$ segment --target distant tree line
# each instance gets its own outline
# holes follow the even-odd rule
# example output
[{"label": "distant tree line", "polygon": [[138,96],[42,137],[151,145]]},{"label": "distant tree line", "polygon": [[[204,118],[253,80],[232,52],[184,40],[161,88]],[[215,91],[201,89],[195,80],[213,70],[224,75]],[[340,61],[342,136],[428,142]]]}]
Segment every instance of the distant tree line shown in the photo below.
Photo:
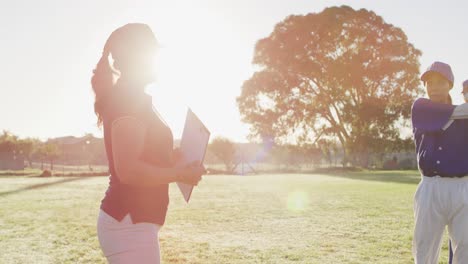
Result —
[{"label": "distant tree line", "polygon": [[46,141],[42,141],[37,138],[20,138],[5,129],[0,136],[0,162],[7,162],[10,160],[24,160],[26,167],[33,167],[33,163],[41,163],[40,168],[44,169],[47,164],[50,170],[54,170],[54,164],[81,165],[107,165],[107,160],[103,140],[92,136],[92,134],[87,134],[81,138],[69,137],[50,139]]},{"label": "distant tree line", "polygon": [[[318,168],[325,168],[342,166],[346,157],[343,154],[343,150],[338,142],[322,139],[312,144],[275,144],[274,142],[252,143],[236,143],[226,138],[220,137],[215,137],[209,145],[208,152],[205,161],[208,164],[218,163],[223,165],[226,172],[233,173],[240,171],[239,165],[251,166],[254,170],[259,168],[259,164],[264,165],[269,165],[270,170],[312,170]],[[414,145],[411,139],[399,140],[397,145],[393,145],[390,152],[383,152],[370,154],[368,159],[369,168],[376,169],[416,169],[416,161],[413,152]],[[347,166],[354,166],[349,160]]]},{"label": "distant tree line", "polygon": [[[221,166],[223,171],[227,173],[240,173],[244,171],[255,171],[267,166],[272,170],[295,170],[300,169],[304,170],[325,167],[334,167],[341,166],[345,157],[339,143],[329,140],[321,139],[314,143],[292,144],[278,144],[271,140],[258,143],[236,143],[224,137],[216,137],[210,142],[205,159],[205,163],[209,168],[217,164]],[[54,170],[54,164],[77,166],[88,165],[91,171],[93,165],[107,166],[107,158],[103,139],[95,137],[91,134],[87,134],[82,137],[63,137],[50,139],[43,141],[36,138],[28,138],[22,139],[8,131],[4,130],[0,137],[0,165],[5,162],[7,157],[11,160],[24,161],[24,167],[33,167],[33,163],[40,164],[41,169]],[[383,152],[374,154],[369,157],[369,167],[379,169],[415,169],[415,159],[412,153],[413,147],[412,140],[399,140],[399,144],[391,146],[394,152],[390,153]]]}]

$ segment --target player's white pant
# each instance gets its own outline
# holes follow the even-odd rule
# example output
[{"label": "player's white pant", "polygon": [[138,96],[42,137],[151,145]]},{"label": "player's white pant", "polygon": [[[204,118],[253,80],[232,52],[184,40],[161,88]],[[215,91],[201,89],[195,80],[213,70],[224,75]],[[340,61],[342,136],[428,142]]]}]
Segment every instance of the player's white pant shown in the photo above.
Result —
[{"label": "player's white pant", "polygon": [[106,257],[109,264],[132,264],[136,263],[140,264],[160,264],[160,254],[158,234],[161,226],[151,223],[139,223],[133,224],[129,213],[119,222],[111,216],[106,213],[101,209],[98,216],[97,229],[98,237],[101,247],[103,253]]},{"label": "player's white pant", "polygon": [[468,177],[458,178],[427,177],[423,176],[414,197],[414,210],[415,224],[413,242],[413,256],[416,264],[434,264],[438,263],[441,241],[445,227],[448,226],[449,235],[452,240],[454,255],[453,264],[463,264],[468,263]]}]

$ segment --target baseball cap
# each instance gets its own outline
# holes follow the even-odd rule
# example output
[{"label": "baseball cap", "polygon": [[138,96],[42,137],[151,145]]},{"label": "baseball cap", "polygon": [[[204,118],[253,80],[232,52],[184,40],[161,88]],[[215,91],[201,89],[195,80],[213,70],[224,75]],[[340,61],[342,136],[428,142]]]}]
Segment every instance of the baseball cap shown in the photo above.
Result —
[{"label": "baseball cap", "polygon": [[427,69],[421,76],[421,80],[426,83],[428,76],[432,73],[438,73],[440,74],[450,82],[451,88],[453,87],[454,80],[454,76],[452,71],[450,65],[447,64],[442,62],[437,61],[433,63],[432,63]]}]

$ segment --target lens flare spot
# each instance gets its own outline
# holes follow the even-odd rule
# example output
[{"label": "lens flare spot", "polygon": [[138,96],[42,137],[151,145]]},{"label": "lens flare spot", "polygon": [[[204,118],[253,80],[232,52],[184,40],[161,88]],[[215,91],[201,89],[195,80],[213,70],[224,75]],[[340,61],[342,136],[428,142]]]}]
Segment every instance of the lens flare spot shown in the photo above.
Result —
[{"label": "lens flare spot", "polygon": [[302,191],[294,191],[288,195],[288,199],[287,206],[289,210],[296,212],[305,210],[308,205],[308,198],[307,193],[306,193]]}]

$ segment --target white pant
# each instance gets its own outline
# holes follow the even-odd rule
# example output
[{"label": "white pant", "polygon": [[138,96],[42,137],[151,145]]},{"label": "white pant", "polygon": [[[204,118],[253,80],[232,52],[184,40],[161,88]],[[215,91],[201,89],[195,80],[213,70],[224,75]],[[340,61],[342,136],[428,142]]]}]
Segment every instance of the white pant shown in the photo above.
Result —
[{"label": "white pant", "polygon": [[158,233],[161,226],[151,223],[139,223],[133,224],[129,213],[120,222],[100,209],[97,225],[97,230],[100,246],[109,263],[114,264],[140,263],[145,264],[160,264],[160,253],[158,237]]},{"label": "white pant", "polygon": [[423,176],[414,197],[414,209],[415,225],[413,241],[413,256],[416,264],[433,264],[438,263],[442,237],[446,226],[448,226],[449,235],[452,241],[452,245],[454,253],[453,264],[464,264],[468,263],[468,177],[458,178],[427,177]]}]

